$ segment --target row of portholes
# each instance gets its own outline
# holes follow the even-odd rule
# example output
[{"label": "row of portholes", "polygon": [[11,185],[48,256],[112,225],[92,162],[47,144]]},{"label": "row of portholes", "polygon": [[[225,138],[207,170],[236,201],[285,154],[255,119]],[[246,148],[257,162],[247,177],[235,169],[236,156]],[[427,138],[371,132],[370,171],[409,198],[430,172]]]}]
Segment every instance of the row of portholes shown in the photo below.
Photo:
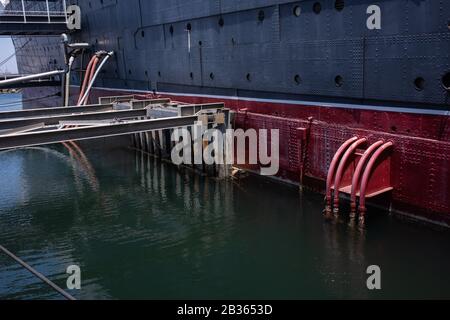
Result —
[{"label": "row of portholes", "polygon": [[[417,91],[422,91],[425,89],[425,79],[422,77],[417,77],[414,81],[414,85]],[[446,90],[450,91],[450,72],[443,75],[441,81],[442,85]],[[334,84],[335,82],[336,87],[342,87],[344,84],[344,79],[341,75],[337,75],[334,79]],[[296,74],[293,79],[296,85],[301,85],[303,81],[300,75]],[[245,78],[248,82],[252,82],[252,77],[250,73],[247,73]],[[209,75],[210,80],[215,80],[215,74],[211,72]],[[193,79],[194,78],[194,74],[190,71],[190,78]],[[158,71],[158,76],[161,77],[162,75],[160,71]],[[145,71],[147,77],[149,72]],[[130,72],[131,75],[131,69]]]},{"label": "row of portholes", "polygon": [[[344,9],[345,5],[345,4],[344,0],[336,0],[334,6],[337,11],[341,11]],[[313,5],[313,11],[315,14],[319,14],[322,10],[322,6],[320,2],[315,2]],[[294,16],[298,17],[301,15],[302,9],[301,7],[297,5],[298,6],[294,6],[293,11]]]},{"label": "row of portholes", "polygon": [[[334,80],[336,87],[342,87],[344,83],[344,79],[341,75],[337,75]],[[300,75],[296,74],[293,79],[294,79],[294,83],[298,85],[302,84],[302,79]],[[252,77],[250,73],[246,73],[245,79],[249,82],[253,81],[252,80]],[[215,79],[215,75],[212,71],[209,75],[209,79],[214,80]],[[194,77],[194,75],[191,71],[189,75],[192,80]],[[162,75],[161,71],[158,71],[158,77],[162,77]],[[146,70],[144,75],[148,76],[148,72]],[[130,75],[131,74],[131,70],[129,70]]]},{"label": "row of portholes", "polygon": [[[345,8],[345,4],[344,0],[336,0],[335,3],[335,8],[337,11],[341,11]],[[322,6],[320,2],[315,2],[313,6],[313,11],[317,14],[321,13],[322,7]],[[302,10],[300,6],[294,6],[293,11],[294,16],[299,17],[301,14]],[[258,21],[262,22],[265,18],[265,14],[264,10],[260,10],[258,13]],[[220,17],[218,21],[219,26],[222,27],[226,24],[223,17]],[[192,27],[191,23],[187,23],[186,28],[185,30],[190,31],[192,31]],[[169,28],[169,33],[173,36],[174,32],[174,28],[171,24]],[[142,29],[141,33],[141,37],[145,37],[145,33]]]},{"label": "row of portholes", "polygon": [[[426,81],[425,80],[423,77],[417,77],[414,81],[414,86],[417,91],[423,91],[425,88]],[[445,74],[444,74],[441,79],[441,83],[445,90],[450,91],[450,72],[449,72]]]},{"label": "row of portholes", "polygon": [[[172,24],[169,28],[169,32],[173,37],[174,32],[174,28]],[[192,31],[192,27],[191,23],[188,23],[185,30],[188,31]],[[145,36],[145,31],[143,30],[141,30],[141,37],[144,38]]]}]

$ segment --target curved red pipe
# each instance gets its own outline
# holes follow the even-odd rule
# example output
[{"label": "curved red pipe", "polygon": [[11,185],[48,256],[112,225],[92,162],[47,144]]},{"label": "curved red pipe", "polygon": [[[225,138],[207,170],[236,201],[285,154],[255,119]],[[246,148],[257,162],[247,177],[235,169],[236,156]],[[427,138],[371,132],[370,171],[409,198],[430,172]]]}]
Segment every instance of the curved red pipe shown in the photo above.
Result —
[{"label": "curved red pipe", "polygon": [[384,142],[383,140],[379,140],[373,144],[366,150],[358,163],[358,164],[353,175],[352,181],[351,194],[351,214],[355,215],[356,211],[356,198],[357,186],[359,186],[359,184],[360,176],[365,165],[369,158],[376,149],[381,146]]},{"label": "curved red pipe", "polygon": [[78,100],[77,105],[79,105],[80,101],[84,94],[89,78],[92,66],[96,58],[98,57],[94,56],[93,56],[89,62],[85,72],[85,75],[82,86],[80,90],[80,94]]},{"label": "curved red pipe", "polygon": [[360,202],[359,207],[360,213],[360,217],[364,217],[364,216],[366,212],[365,201],[366,191],[370,176],[375,163],[385,150],[393,146],[393,142],[387,142],[377,149],[373,155],[370,159],[365,169],[362,179],[360,191]]},{"label": "curved red pipe", "polygon": [[85,87],[88,80],[88,75],[90,72],[91,67],[93,62],[94,57],[92,57],[88,64],[87,68],[86,69],[85,74],[82,85],[80,89],[80,92],[79,97],[77,102],[77,106],[78,105],[81,98],[84,94]]},{"label": "curved red pipe", "polygon": [[350,157],[360,145],[368,141],[367,140],[366,138],[361,138],[354,142],[346,151],[341,159],[336,173],[334,185],[334,213],[338,213],[339,211],[339,190],[343,173],[346,165]]},{"label": "curved red pipe", "polygon": [[[91,82],[94,76],[96,69],[98,63],[99,63],[100,60],[97,56],[95,60],[90,71],[89,80],[87,84],[89,85]],[[83,104],[86,105],[87,105],[87,101],[89,100],[89,94],[84,101]]]},{"label": "curved red pipe", "polygon": [[327,214],[331,213],[331,202],[332,198],[331,193],[331,189],[334,175],[337,163],[340,159],[343,153],[348,147],[351,144],[357,140],[358,139],[356,136],[349,139],[342,144],[335,154],[331,162],[328,172],[326,186],[326,206],[325,210]]}]

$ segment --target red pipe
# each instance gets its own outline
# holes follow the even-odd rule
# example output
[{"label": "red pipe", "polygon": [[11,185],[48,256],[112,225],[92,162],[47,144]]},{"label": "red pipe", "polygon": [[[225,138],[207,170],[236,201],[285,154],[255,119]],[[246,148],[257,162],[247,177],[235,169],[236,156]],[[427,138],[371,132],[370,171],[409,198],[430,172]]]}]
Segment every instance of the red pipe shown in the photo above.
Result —
[{"label": "red pipe", "polygon": [[359,203],[360,218],[364,216],[366,212],[365,201],[366,191],[370,176],[375,163],[385,150],[393,146],[393,142],[387,142],[377,149],[373,155],[370,159],[369,162],[366,167],[364,172],[361,184],[360,193],[360,205]]},{"label": "red pipe", "polygon": [[359,182],[361,173],[367,161],[374,151],[384,143],[384,141],[380,140],[373,144],[366,150],[358,163],[358,164],[353,175],[352,181],[351,194],[351,215],[355,216],[356,210],[356,198],[357,186],[359,186]]},{"label": "red pipe", "polygon": [[83,82],[80,92],[79,98],[77,104],[78,106],[80,102],[80,101],[84,94],[85,89],[87,85],[89,78],[91,69],[95,59],[97,59],[96,55],[95,57],[94,55],[89,62],[85,72],[85,76]]},{"label": "red pipe", "polygon": [[334,185],[334,212],[336,215],[339,211],[339,190],[343,173],[346,165],[350,157],[360,145],[368,141],[367,140],[366,138],[361,138],[353,143],[346,151],[341,160],[338,167],[336,174]]},{"label": "red pipe", "polygon": [[[96,69],[97,65],[100,60],[97,56],[92,66],[89,77],[88,85],[90,84],[94,76]],[[83,104],[86,105],[87,105],[87,101],[89,100],[89,94],[84,101]]]},{"label": "red pipe", "polygon": [[325,210],[326,214],[330,214],[331,212],[331,202],[332,198],[331,193],[331,189],[335,170],[337,163],[341,157],[342,153],[347,149],[349,145],[356,141],[358,139],[356,136],[349,139],[342,144],[335,154],[332,160],[328,171],[326,187],[326,206]]}]

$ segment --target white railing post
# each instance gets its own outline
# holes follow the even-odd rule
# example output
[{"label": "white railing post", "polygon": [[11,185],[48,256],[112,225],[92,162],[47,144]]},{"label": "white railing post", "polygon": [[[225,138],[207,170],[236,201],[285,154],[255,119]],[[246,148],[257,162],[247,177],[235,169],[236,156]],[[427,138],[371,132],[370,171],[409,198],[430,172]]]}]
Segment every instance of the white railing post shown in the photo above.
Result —
[{"label": "white railing post", "polygon": [[68,21],[67,11],[66,0],[62,0],[63,2],[63,8],[65,17],[66,25]]},{"label": "white railing post", "polygon": [[24,0],[21,0],[23,13],[23,18],[25,23],[27,22],[26,18],[25,7]]},{"label": "white railing post", "polygon": [[46,7],[47,11],[48,23],[52,22],[51,21],[50,16],[49,4],[48,0],[46,0]]}]

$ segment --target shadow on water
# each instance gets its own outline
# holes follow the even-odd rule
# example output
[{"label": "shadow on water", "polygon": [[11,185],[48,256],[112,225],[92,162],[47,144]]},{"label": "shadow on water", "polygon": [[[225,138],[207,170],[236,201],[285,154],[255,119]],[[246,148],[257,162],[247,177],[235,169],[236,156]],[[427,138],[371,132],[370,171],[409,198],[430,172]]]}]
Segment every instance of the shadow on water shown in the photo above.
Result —
[{"label": "shadow on water", "polygon": [[[11,151],[0,155],[0,242],[59,285],[65,287],[67,265],[78,264],[82,271],[82,290],[70,293],[80,299],[105,298],[255,298],[321,298],[449,298],[450,237],[448,231],[438,231],[418,225],[398,221],[382,212],[372,210],[364,227],[344,215],[331,219],[323,219],[323,196],[307,192],[300,194],[296,188],[251,176],[237,181],[219,181],[162,163],[143,153],[104,144],[99,148],[94,144],[83,144],[82,149],[55,146]],[[0,254],[0,297],[8,299],[60,298],[25,271]],[[382,269],[382,290],[378,292],[369,291],[366,286],[366,268],[374,263]]]}]

